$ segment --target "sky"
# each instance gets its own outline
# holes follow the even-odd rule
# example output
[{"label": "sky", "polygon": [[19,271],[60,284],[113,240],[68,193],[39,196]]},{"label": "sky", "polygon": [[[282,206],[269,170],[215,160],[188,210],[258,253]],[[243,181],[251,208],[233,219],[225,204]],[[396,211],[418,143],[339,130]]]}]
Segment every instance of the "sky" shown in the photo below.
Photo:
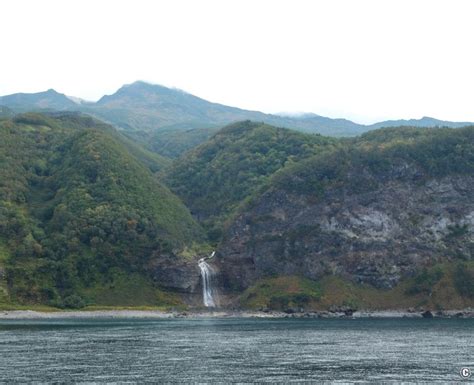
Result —
[{"label": "sky", "polygon": [[344,117],[364,124],[382,120],[430,116],[445,120],[474,121],[474,1],[450,0],[441,1],[433,0],[330,0],[172,0],[166,1],[122,0],[4,0],[1,5],[2,20],[0,24],[0,95],[22,92],[39,92],[53,87],[59,92],[95,101],[105,94],[113,94],[120,86],[139,80],[179,88],[213,102],[266,112],[311,112],[330,117]]}]

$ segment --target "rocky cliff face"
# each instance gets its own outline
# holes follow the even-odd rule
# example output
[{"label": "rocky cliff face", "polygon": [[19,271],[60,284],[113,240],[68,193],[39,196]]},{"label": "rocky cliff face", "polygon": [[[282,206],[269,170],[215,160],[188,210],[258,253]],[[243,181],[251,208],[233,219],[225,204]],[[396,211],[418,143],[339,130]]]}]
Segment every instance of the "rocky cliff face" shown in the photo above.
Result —
[{"label": "rocky cliff face", "polygon": [[[218,253],[224,283],[228,290],[242,290],[249,286],[258,278],[277,275],[300,275],[316,280],[326,274],[336,274],[356,282],[367,283],[380,288],[390,288],[397,284],[401,279],[412,275],[421,268],[442,260],[471,259],[474,253],[474,177],[470,175],[445,176],[438,178],[427,177],[415,164],[397,164],[381,176],[363,169],[350,171],[348,175],[349,183],[326,189],[322,195],[312,194],[301,194],[275,187],[265,193],[231,225]],[[355,190],[351,179],[367,185]]]},{"label": "rocky cliff face", "polygon": [[197,293],[201,290],[200,271],[198,265],[197,260],[180,258],[173,256],[160,256],[158,259],[154,259],[149,269],[153,280],[163,287],[170,290],[190,294]]},{"label": "rocky cliff face", "polygon": [[[152,261],[148,269],[155,283],[166,290],[179,293],[181,297],[186,304],[199,307],[203,306],[203,285],[200,268],[197,261],[204,257],[208,257],[208,255],[201,255],[190,258],[181,258],[173,255],[165,256],[162,255]],[[215,302],[218,306],[230,303],[231,299],[228,299],[220,289],[225,286],[222,279],[223,277],[219,269],[219,264],[215,262],[214,258],[208,262],[211,266],[214,273],[212,279],[212,284],[215,298]]]}]

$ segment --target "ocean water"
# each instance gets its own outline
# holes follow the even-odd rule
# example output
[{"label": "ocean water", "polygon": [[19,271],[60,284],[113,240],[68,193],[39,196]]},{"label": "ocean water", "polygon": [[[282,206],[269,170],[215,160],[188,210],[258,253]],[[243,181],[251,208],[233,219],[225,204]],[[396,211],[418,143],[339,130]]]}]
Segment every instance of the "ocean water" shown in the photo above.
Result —
[{"label": "ocean water", "polygon": [[428,382],[468,382],[474,378],[464,379],[458,374],[462,367],[474,368],[474,319],[209,319],[173,319],[155,320],[137,319],[99,320],[95,319],[21,320],[0,320],[0,382],[6,383],[45,382],[132,383],[155,382],[204,382],[303,382],[329,381],[348,382],[367,381],[379,383],[383,381]]}]

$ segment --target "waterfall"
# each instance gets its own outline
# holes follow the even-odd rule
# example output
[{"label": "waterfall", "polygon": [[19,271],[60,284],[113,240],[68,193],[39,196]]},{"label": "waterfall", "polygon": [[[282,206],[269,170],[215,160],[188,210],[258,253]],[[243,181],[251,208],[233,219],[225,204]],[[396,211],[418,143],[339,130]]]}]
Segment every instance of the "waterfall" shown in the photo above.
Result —
[{"label": "waterfall", "polygon": [[198,265],[201,271],[202,282],[203,292],[203,302],[205,307],[216,307],[213,295],[212,282],[212,276],[214,275],[214,271],[212,267],[206,262],[206,259],[210,259],[214,256],[215,252],[213,252],[210,257],[206,258],[201,258],[198,263]]}]

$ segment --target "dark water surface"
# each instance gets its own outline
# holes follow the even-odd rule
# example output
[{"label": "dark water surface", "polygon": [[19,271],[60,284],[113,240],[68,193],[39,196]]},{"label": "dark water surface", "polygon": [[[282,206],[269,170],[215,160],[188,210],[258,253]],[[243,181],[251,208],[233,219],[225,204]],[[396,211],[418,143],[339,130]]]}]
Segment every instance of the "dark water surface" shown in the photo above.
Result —
[{"label": "dark water surface", "polygon": [[474,368],[474,319],[233,319],[103,320],[85,319],[79,320],[63,319],[59,320],[0,320],[0,378],[3,383],[26,382],[145,382],[228,382],[355,381],[420,381],[469,382],[460,378],[459,371],[462,367]]}]

